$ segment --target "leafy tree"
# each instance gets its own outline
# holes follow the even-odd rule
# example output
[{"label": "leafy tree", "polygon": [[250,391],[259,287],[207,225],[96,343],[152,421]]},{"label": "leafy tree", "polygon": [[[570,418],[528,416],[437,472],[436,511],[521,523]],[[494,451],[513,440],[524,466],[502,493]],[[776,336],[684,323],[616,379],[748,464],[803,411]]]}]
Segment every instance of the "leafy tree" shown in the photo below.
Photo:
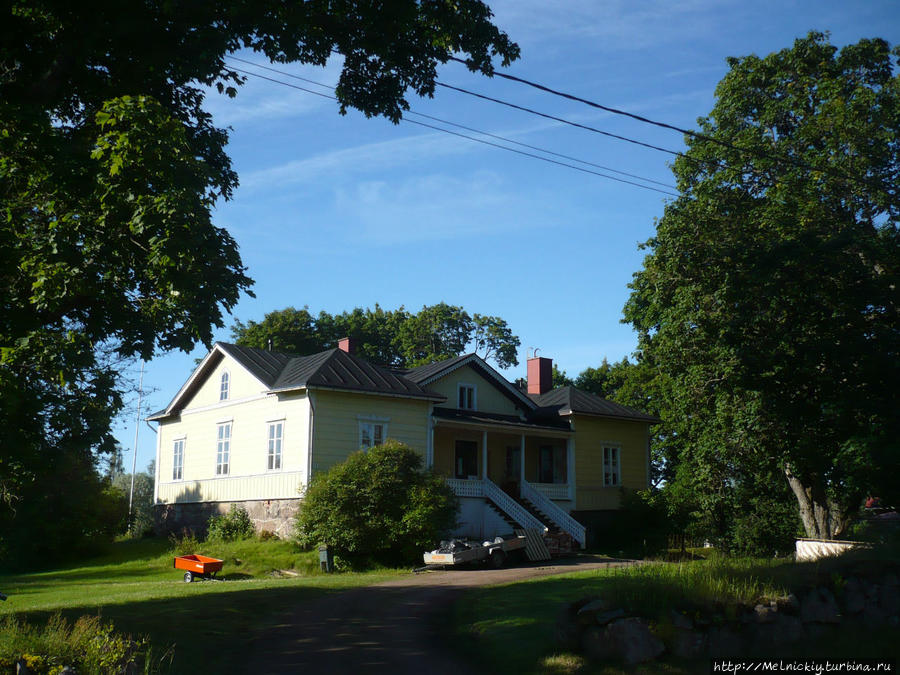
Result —
[{"label": "leafy tree", "polygon": [[[14,518],[21,521],[62,476],[53,472],[56,465],[85,470],[85,485],[95,485],[97,454],[114,450],[110,421],[122,407],[122,384],[116,379],[122,360],[211,342],[212,329],[252,285],[231,236],[212,222],[211,210],[219,198],[229,199],[239,182],[224,149],[228,136],[203,108],[207,85],[234,97],[243,78],[224,63],[227,54],[246,47],[280,63],[300,62],[323,65],[334,51],[345,56],[336,93],[342,113],[350,106],[397,122],[407,106],[406,91],[432,96],[437,65],[457,53],[467,54],[470,69],[491,75],[495,55],[506,65],[518,56],[518,47],[490,23],[491,11],[480,0],[445,2],[345,0],[337,2],[171,2],[93,3],[11,1],[0,14],[0,247],[0,499],[4,533],[29,531],[5,526]],[[6,543],[22,557],[33,548],[28,537]],[[76,489],[52,496],[74,504]]]},{"label": "leafy tree", "polygon": [[267,313],[262,321],[234,322],[231,335],[238,345],[267,349],[270,341],[273,350],[305,355],[336,347],[340,338],[350,336],[356,340],[358,354],[376,363],[399,367],[412,367],[457,356],[472,348],[486,359],[493,359],[502,369],[517,364],[516,354],[520,342],[502,318],[476,314],[471,316],[461,307],[441,303],[424,307],[415,315],[401,307],[396,310],[384,310],[377,303],[374,309],[357,308],[334,315],[321,311],[315,319],[306,307],[298,311],[292,307]]},{"label": "leafy tree", "polygon": [[897,301],[900,150],[900,83],[890,60],[900,54],[883,40],[865,40],[838,50],[822,34],[812,33],[789,48],[765,57],[729,58],[731,69],[716,89],[717,101],[710,115],[699,121],[702,135],[687,137],[688,151],[673,165],[681,196],[666,206],[641,271],[635,275],[624,317],[638,330],[640,361],[656,375],[661,413],[679,444],[671,461],[704,499],[729,492],[738,481],[761,480],[776,473],[786,477],[808,536],[833,538],[844,532],[868,490],[895,496],[898,489],[887,480],[898,469],[897,383],[900,369]]},{"label": "leafy tree", "polygon": [[382,445],[354,453],[343,463],[313,477],[297,517],[297,530],[300,543],[309,547],[324,543],[331,547],[354,567],[361,567],[375,562],[389,565],[408,564],[421,559],[421,554],[435,545],[455,524],[458,504],[454,493],[440,476],[424,470],[422,456],[408,446],[393,440],[389,440]]},{"label": "leafy tree", "polygon": [[118,533],[123,534],[127,532],[132,536],[140,537],[153,531],[154,519],[154,506],[153,502],[155,478],[155,461],[150,464],[145,471],[134,473],[134,489],[132,503],[131,523],[128,522],[128,509],[129,495],[131,491],[131,474],[118,469],[111,479],[111,486],[121,494],[122,508]]}]

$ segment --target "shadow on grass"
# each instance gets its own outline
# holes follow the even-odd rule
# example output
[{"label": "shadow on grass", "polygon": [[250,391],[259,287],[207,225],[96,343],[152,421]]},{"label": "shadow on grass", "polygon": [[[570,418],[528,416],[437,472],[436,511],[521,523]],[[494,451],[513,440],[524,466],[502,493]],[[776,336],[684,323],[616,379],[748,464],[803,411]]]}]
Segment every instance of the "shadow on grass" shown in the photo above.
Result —
[{"label": "shadow on grass", "polygon": [[226,593],[206,593],[170,599],[132,602],[125,605],[85,606],[53,612],[31,612],[20,616],[30,622],[45,623],[51,615],[58,613],[72,621],[85,614],[98,615],[113,622],[118,631],[136,636],[141,635],[149,637],[155,653],[163,653],[172,648],[174,652],[171,671],[175,673],[202,672],[252,672],[246,661],[257,633],[276,620],[279,615],[303,603],[328,594],[332,590],[294,586],[290,587],[259,589]]}]

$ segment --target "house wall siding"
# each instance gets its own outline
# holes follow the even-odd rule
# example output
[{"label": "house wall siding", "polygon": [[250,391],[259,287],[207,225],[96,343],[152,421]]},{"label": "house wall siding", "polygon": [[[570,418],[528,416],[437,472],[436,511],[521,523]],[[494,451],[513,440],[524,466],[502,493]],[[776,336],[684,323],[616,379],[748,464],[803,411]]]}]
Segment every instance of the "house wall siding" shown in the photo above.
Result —
[{"label": "house wall siding", "polygon": [[[306,483],[309,433],[309,404],[305,393],[269,396],[236,404],[221,403],[202,410],[185,409],[178,419],[161,421],[159,427],[159,481],[156,502],[163,503],[289,498],[297,497],[300,486]],[[228,476],[216,476],[217,425],[230,421],[232,425]],[[281,470],[268,471],[267,423],[282,420],[283,429]],[[173,443],[180,438],[185,439],[182,480],[173,480]]]},{"label": "house wall siding", "polygon": [[205,381],[184,406],[184,411],[225,403],[220,398],[221,377],[223,372],[229,371],[229,395],[228,400],[232,401],[258,395],[266,390],[265,386],[236,361],[229,356],[225,355],[209,374]]},{"label": "house wall siding", "polygon": [[387,425],[387,437],[403,442],[421,453],[424,459],[426,453],[429,405],[427,401],[321,390],[313,392],[314,402],[314,440],[312,462],[312,472],[325,471],[336,464],[345,461],[349,455],[360,449],[359,424],[362,418],[381,418]]},{"label": "house wall siding", "polygon": [[[575,437],[576,491],[576,510],[597,510],[616,509],[620,508],[621,488],[640,490],[648,487],[647,478],[647,451],[648,427],[646,423],[607,419],[576,415],[574,419]],[[621,449],[621,486],[603,487],[603,444],[618,445]]]},{"label": "house wall siding", "polygon": [[476,385],[476,407],[478,411],[510,415],[517,415],[520,411],[512,401],[498,390],[495,384],[486,379],[469,366],[464,366],[425,386],[429,389],[446,396],[447,400],[443,403],[436,403],[435,406],[456,409],[458,405],[458,385],[462,383]]}]

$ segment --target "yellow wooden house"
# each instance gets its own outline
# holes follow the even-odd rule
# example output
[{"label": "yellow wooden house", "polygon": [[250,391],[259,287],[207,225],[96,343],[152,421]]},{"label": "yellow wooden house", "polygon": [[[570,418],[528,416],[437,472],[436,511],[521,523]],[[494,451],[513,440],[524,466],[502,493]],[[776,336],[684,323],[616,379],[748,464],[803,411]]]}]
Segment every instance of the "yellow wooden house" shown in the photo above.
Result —
[{"label": "yellow wooden house", "polygon": [[570,387],[551,389],[551,359],[529,359],[527,391],[517,388],[475,353],[405,371],[379,367],[354,354],[352,341],[344,338],[338,348],[309,356],[296,356],[217,342],[166,408],[147,418],[158,423],[155,500],[161,529],[202,528],[209,516],[226,511],[233,502],[246,507],[258,529],[288,535],[309,478],[344,460],[353,452],[394,438],[420,451],[427,466],[444,475],[460,499],[461,511],[456,535],[487,539],[517,527],[563,530],[584,546],[587,534],[583,524],[599,513],[618,509],[623,488],[635,490],[648,487],[650,426],[658,419]]}]

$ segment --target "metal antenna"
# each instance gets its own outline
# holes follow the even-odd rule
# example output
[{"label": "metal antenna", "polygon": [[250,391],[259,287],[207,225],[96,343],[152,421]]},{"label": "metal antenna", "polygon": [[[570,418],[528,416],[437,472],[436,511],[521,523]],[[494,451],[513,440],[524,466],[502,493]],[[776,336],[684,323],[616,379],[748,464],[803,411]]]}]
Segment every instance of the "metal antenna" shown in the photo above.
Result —
[{"label": "metal antenna", "polygon": [[141,361],[141,366],[139,384],[139,394],[136,417],[131,479],[131,483],[129,499],[128,524],[128,528],[129,534],[132,530],[132,514],[135,474],[138,437],[140,425],[140,415],[142,400],[142,385],[145,362]]}]

